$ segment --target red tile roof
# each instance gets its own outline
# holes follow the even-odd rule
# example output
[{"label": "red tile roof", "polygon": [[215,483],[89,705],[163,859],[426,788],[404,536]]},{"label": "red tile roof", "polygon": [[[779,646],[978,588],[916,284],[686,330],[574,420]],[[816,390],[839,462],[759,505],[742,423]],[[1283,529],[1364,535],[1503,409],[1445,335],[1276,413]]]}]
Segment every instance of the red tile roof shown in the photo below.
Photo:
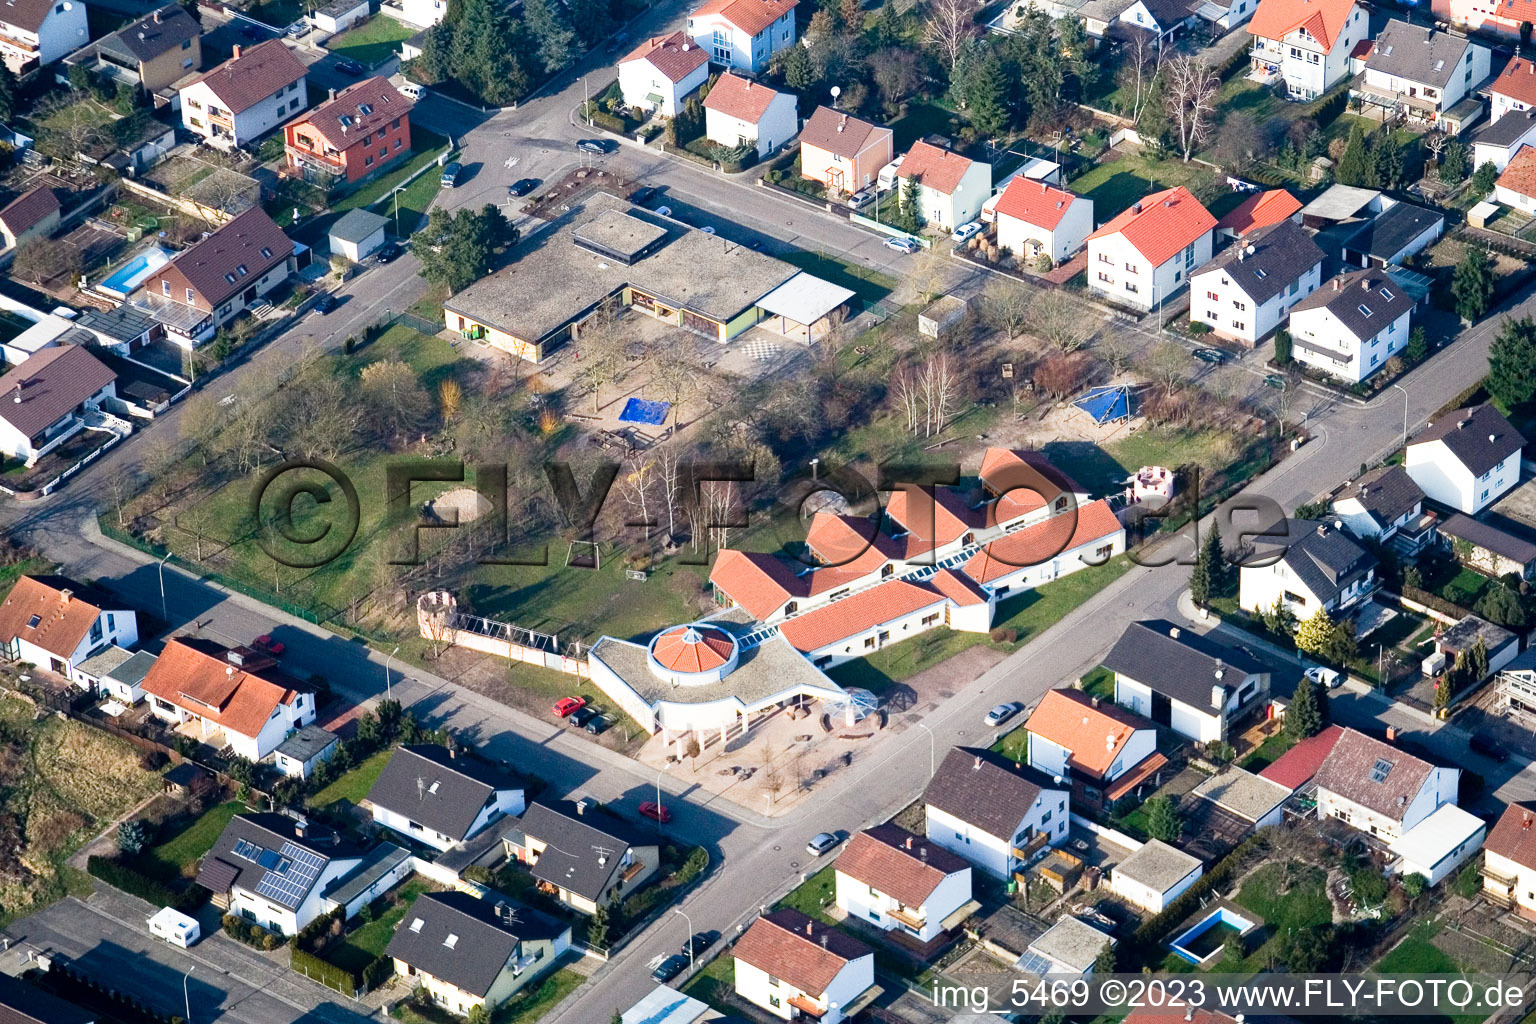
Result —
[{"label": "red tile roof", "polygon": [[650,37],[621,60],[620,64],[638,60],[647,60],[673,83],[679,83],[708,62],[708,54],[704,47],[698,45],[681,29],[669,35]]},{"label": "red tile roof", "polygon": [[775,98],[781,94],[775,90],[746,78],[725,72],[716,82],[703,102],[704,107],[755,125],[764,115]]},{"label": "red tile roof", "polygon": [[1283,188],[1260,192],[1246,199],[1217,222],[1217,229],[1233,231],[1240,237],[1252,231],[1289,219],[1302,209],[1302,203]]},{"label": "red tile roof", "polygon": [[1070,766],[1093,777],[1103,778],[1137,730],[1154,730],[1154,723],[1111,703],[1099,701],[1078,690],[1056,689],[1047,692],[1025,723],[1028,732],[1070,750]]},{"label": "red tile roof", "polygon": [[995,211],[998,216],[1007,216],[1047,230],[1054,230],[1067,213],[1071,206],[1079,198],[1070,192],[1052,187],[1044,182],[1016,177],[1010,181],[997,202]]},{"label": "red tile roof", "polygon": [[955,488],[942,486],[928,488],[914,485],[899,487],[891,493],[886,509],[886,514],[908,534],[899,539],[905,546],[904,557],[909,559],[962,538],[968,532],[983,529],[990,525],[986,507],[973,507],[967,494]]},{"label": "red tile roof", "polygon": [[800,911],[784,907],[758,918],[739,939],[732,951],[734,957],[786,982],[793,987],[814,996],[821,996],[848,962],[874,954],[871,949],[853,936],[815,921]]},{"label": "red tile roof", "polygon": [[[21,576],[0,606],[0,644],[19,638],[63,659],[74,654],[103,610],[100,605],[104,598],[90,588],[63,577],[53,576]],[[39,620],[36,626],[29,625],[34,615]]]},{"label": "red tile roof", "polygon": [[1517,56],[1509,62],[1490,87],[1491,92],[1508,97],[1531,106],[1536,106],[1536,61]]},{"label": "red tile roof", "polygon": [[877,137],[894,135],[890,128],[882,127],[824,106],[819,106],[803,127],[801,133],[801,143],[850,159],[867,149]]},{"label": "red tile roof", "polygon": [[719,15],[735,27],[754,37],[766,29],[797,5],[798,0],[709,0],[695,10],[690,17],[698,17],[708,15]]},{"label": "red tile roof", "polygon": [[658,636],[651,647],[651,654],[664,668],[681,673],[696,673],[714,670],[724,666],[735,652],[735,643],[730,636],[718,628],[703,626],[677,626]]},{"label": "red tile roof", "polygon": [[1524,867],[1536,869],[1536,813],[1524,804],[1512,804],[1506,807],[1500,818],[1488,835],[1484,845],[1486,850],[1504,857]]},{"label": "red tile roof", "polygon": [[40,186],[23,194],[0,210],[0,221],[12,235],[20,235],[52,214],[60,211],[60,204],[53,190],[46,186]]},{"label": "red tile roof", "polygon": [[1103,499],[1078,507],[1075,514],[1058,514],[1038,523],[991,541],[964,564],[963,571],[977,583],[989,583],[1024,568],[1040,564],[1056,556],[1094,541],[1111,537],[1124,529]]},{"label": "red tile roof", "polygon": [[939,591],[925,585],[895,578],[789,619],[780,626],[781,634],[798,650],[809,653],[925,608],[942,604],[946,599]]},{"label": "red tile roof", "polygon": [[[1316,771],[1314,781],[1318,787],[1385,816],[1390,820],[1402,821],[1408,808],[1434,770],[1433,765],[1392,745],[1347,727]],[[1389,770],[1378,774],[1372,769],[1385,763]]]},{"label": "red tile roof", "polygon": [[1331,52],[1335,41],[1344,28],[1355,6],[1354,0],[1261,0],[1248,26],[1249,33],[1262,38],[1279,40],[1298,28],[1303,28],[1321,43],[1325,50]]},{"label": "red tile roof", "polygon": [[206,85],[232,113],[239,113],[253,106],[306,75],[306,67],[281,39],[270,39],[248,48],[235,47],[237,54],[182,88],[201,83]]},{"label": "red tile roof", "polygon": [[967,862],[951,852],[890,822],[855,834],[835,861],[835,871],[875,889],[910,908],[921,908],[939,885],[950,875],[966,869]]},{"label": "red tile roof", "polygon": [[275,668],[270,660],[249,654],[246,667],[235,666],[228,659],[228,651],[216,643],[183,636],[169,641],[143,681],[143,690],[242,736],[255,737],[280,705],[291,704],[298,694],[297,684]]},{"label": "red tile roof", "polygon": [[1509,162],[1497,180],[1497,185],[1524,196],[1536,197],[1536,147],[1524,146]]},{"label": "red tile roof", "polygon": [[[293,243],[261,207],[257,206],[236,217],[190,248],[177,255],[167,267],[174,267],[184,275],[191,286],[212,306],[216,306],[251,285],[270,269],[283,263],[293,251]],[[166,271],[156,271],[156,279]]]},{"label": "red tile roof", "polygon": [[960,607],[981,605],[989,602],[989,594],[969,578],[947,569],[940,569],[925,582]]},{"label": "red tile roof", "polygon": [[82,403],[116,380],[118,375],[81,345],[56,345],[43,349],[0,377],[0,418],[29,438],[61,420]]},{"label": "red tile roof", "polygon": [[1149,195],[1115,217],[1089,236],[1090,240],[1120,234],[1155,267],[1160,266],[1215,227],[1217,221],[1193,196],[1186,188],[1179,186]]},{"label": "red tile roof", "polygon": [[1319,733],[1301,741],[1259,772],[1261,777],[1280,784],[1294,791],[1310,781],[1344,732],[1340,725],[1330,725]]},{"label": "red tile roof", "polygon": [[329,100],[289,123],[295,125],[309,122],[335,149],[344,150],[352,142],[365,138],[378,128],[395,119],[409,116],[413,104],[383,77],[374,77],[348,87]]},{"label": "red tile roof", "polygon": [[819,511],[813,518],[806,539],[807,545],[816,556],[829,565],[857,573],[873,572],[887,562],[902,557],[901,544],[879,529],[879,521],[872,518],[841,515]]},{"label": "red tile roof", "polygon": [[905,156],[897,173],[899,177],[906,179],[915,178],[925,187],[945,195],[953,194],[972,164],[971,160],[952,151],[920,141],[913,144]]},{"label": "red tile roof", "polygon": [[993,523],[1003,524],[1052,503],[1065,492],[1087,494],[1082,487],[1059,469],[1041,452],[990,447],[984,453],[979,475],[985,487],[998,498],[993,511]]},{"label": "red tile roof", "polygon": [[803,596],[804,587],[798,580],[795,572],[787,563],[773,555],[728,549],[718,551],[710,576],[710,583],[758,620],[766,619],[794,596]]}]

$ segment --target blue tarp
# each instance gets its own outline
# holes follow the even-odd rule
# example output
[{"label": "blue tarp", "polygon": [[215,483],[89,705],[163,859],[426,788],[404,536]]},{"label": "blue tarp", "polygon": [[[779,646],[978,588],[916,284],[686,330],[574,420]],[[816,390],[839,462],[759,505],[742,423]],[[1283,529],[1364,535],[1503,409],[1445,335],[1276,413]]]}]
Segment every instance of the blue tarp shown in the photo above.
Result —
[{"label": "blue tarp", "polygon": [[1130,406],[1128,389],[1125,385],[1096,386],[1072,404],[1084,410],[1099,424],[1130,417]]},{"label": "blue tarp", "polygon": [[635,398],[630,398],[619,417],[620,422],[635,423],[657,426],[664,424],[669,413],[671,403],[663,401],[654,401]]}]

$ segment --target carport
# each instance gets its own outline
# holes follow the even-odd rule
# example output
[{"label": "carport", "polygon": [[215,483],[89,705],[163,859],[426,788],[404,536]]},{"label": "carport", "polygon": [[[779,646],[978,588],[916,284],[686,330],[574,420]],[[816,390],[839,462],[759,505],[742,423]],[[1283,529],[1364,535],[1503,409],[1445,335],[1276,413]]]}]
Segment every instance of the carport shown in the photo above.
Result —
[{"label": "carport", "polygon": [[765,317],[757,326],[810,345],[825,336],[831,328],[830,318],[839,311],[846,309],[855,296],[853,291],[802,271],[758,300],[756,304]]}]

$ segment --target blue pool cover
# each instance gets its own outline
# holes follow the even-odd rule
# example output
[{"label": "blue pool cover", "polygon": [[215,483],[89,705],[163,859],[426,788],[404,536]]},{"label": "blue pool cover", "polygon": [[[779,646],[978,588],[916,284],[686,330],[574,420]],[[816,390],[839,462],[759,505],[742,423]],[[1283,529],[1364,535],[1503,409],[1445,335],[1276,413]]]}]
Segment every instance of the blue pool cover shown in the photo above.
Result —
[{"label": "blue pool cover", "polygon": [[1130,417],[1130,403],[1128,389],[1125,385],[1094,386],[1087,394],[1075,401],[1074,405],[1086,411],[1099,424]]},{"label": "blue pool cover", "polygon": [[635,423],[658,426],[664,423],[669,413],[670,402],[629,398],[619,417],[620,422]]}]

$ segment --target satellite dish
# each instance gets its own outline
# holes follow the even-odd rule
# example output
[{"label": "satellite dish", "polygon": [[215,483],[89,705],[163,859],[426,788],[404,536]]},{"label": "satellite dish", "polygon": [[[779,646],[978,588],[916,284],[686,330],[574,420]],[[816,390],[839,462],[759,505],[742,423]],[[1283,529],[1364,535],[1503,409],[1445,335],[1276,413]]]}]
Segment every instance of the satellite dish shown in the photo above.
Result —
[{"label": "satellite dish", "polygon": [[835,104],[836,99],[840,96],[841,90],[840,86],[832,86],[830,90],[830,94]]}]

